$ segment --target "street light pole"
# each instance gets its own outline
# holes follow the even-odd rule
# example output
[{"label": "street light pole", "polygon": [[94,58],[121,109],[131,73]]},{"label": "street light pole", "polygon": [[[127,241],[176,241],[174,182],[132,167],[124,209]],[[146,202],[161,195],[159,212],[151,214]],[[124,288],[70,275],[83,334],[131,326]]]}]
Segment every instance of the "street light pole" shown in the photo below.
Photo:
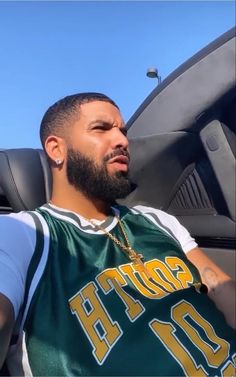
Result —
[{"label": "street light pole", "polygon": [[161,82],[161,77],[158,73],[158,72],[157,68],[153,67],[149,68],[148,67],[146,74],[147,77],[152,78],[157,78],[158,82],[158,86]]}]

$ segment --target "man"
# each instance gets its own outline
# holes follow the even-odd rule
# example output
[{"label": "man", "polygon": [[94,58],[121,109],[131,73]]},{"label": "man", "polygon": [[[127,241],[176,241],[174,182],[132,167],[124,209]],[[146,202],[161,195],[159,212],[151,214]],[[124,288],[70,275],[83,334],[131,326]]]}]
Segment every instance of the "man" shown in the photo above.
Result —
[{"label": "man", "polygon": [[200,251],[195,242],[175,218],[156,209],[140,206],[130,209],[116,205],[116,199],[125,197],[132,190],[128,174],[129,160],[128,142],[124,123],[117,105],[105,95],[94,93],[82,93],[64,98],[52,106],[45,114],[41,124],[41,140],[51,166],[53,185],[51,201],[35,211],[1,216],[0,221],[1,236],[0,247],[0,365],[4,360],[8,352],[8,367],[12,375],[70,376],[87,375],[171,375],[178,376],[235,375],[235,353],[234,282]]}]

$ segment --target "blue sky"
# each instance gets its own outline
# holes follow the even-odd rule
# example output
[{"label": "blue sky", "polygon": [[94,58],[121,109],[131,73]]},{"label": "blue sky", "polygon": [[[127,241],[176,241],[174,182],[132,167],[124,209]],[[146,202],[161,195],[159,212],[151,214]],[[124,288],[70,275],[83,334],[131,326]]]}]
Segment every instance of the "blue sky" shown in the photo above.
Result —
[{"label": "blue sky", "polygon": [[41,119],[47,108],[58,99],[70,94],[82,91],[100,91],[112,97],[119,105],[126,122],[158,82],[146,77],[146,69],[151,66],[156,66],[163,79],[181,64],[206,45],[235,25],[235,1],[83,1],[0,1],[0,108],[1,112],[0,125],[1,139],[0,148],[31,147],[40,147],[38,132]]}]

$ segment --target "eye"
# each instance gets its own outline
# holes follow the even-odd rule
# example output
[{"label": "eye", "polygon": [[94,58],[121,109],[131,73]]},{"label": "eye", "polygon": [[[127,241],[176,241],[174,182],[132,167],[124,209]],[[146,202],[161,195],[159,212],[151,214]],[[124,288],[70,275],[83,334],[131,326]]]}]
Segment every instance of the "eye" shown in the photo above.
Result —
[{"label": "eye", "polygon": [[94,129],[104,129],[105,128],[104,125],[97,125],[92,128]]},{"label": "eye", "polygon": [[127,129],[125,128],[121,128],[120,130],[124,136],[127,136]]},{"label": "eye", "polygon": [[95,124],[93,127],[93,130],[104,131],[108,129],[109,128],[107,124],[103,123],[97,123],[99,124]]}]

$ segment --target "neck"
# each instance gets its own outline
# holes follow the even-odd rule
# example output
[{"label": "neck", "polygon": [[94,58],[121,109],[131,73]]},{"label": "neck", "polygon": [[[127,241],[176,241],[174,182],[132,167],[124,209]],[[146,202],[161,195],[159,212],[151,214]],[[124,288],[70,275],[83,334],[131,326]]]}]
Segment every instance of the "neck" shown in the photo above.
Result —
[{"label": "neck", "polygon": [[103,220],[107,218],[111,213],[111,207],[110,203],[107,203],[103,201],[89,198],[79,191],[73,189],[61,190],[57,190],[53,189],[52,196],[50,202],[52,204],[59,207],[75,212],[79,214],[83,217],[89,219],[93,218],[94,219]]}]

